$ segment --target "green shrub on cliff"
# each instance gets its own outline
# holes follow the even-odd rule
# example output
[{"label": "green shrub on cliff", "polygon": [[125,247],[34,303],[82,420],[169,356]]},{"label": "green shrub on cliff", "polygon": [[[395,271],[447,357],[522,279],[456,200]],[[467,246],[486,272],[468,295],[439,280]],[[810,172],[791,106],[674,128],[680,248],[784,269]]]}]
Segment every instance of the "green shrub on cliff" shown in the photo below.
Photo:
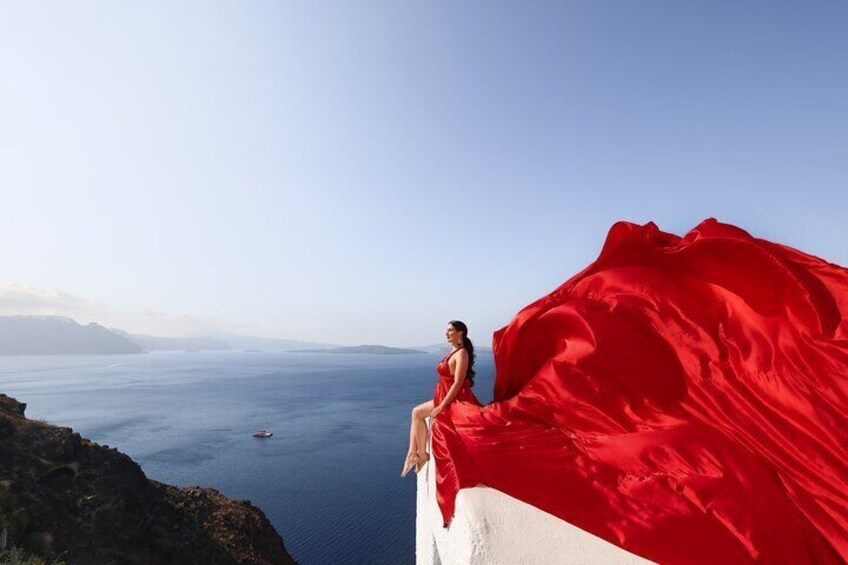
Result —
[{"label": "green shrub on cliff", "polygon": [[13,548],[0,549],[0,565],[64,565],[64,562],[58,561],[48,561],[36,556],[29,554],[21,548]]}]

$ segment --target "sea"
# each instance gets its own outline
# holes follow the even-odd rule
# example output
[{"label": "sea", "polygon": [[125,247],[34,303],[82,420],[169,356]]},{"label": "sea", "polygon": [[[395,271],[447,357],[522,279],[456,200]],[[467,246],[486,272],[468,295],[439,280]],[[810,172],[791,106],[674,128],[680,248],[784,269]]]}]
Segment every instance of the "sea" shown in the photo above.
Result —
[{"label": "sea", "polygon": [[[214,352],[158,352],[130,355],[22,356],[0,357],[0,391],[28,404],[26,416],[69,428],[100,444],[116,448],[139,463],[148,478],[178,486],[214,487],[230,498],[247,500],[262,509],[283,538],[288,551],[301,565],[399,565],[415,563],[415,473],[402,479],[398,476],[408,447],[410,410],[415,405],[431,398],[436,380],[435,366],[442,356],[427,353],[392,355],[274,352],[270,351],[222,351]],[[483,404],[491,400],[494,371],[491,351],[477,356],[475,392]],[[256,429],[268,429],[274,436],[263,440],[251,437]]]}]

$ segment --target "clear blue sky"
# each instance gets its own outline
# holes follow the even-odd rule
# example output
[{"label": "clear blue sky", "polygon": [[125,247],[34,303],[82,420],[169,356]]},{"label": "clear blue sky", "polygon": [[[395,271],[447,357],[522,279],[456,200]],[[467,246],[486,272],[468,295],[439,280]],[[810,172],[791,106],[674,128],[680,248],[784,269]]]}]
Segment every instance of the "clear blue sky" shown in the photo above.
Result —
[{"label": "clear blue sky", "polygon": [[464,318],[480,344],[524,305],[550,290],[594,259],[612,222],[655,220],[662,229],[680,234],[710,216],[845,265],[848,253],[848,2],[603,2],[4,2],[0,7],[0,313],[61,311],[162,334],[177,334],[209,326],[273,336],[354,344],[412,345],[440,341],[446,320]]}]

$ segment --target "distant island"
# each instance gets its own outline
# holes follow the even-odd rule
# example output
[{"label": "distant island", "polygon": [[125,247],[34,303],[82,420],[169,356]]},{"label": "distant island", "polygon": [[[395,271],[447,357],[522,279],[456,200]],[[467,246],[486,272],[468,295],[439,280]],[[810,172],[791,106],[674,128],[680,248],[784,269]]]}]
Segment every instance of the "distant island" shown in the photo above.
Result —
[{"label": "distant island", "polygon": [[277,338],[271,338],[236,334],[217,331],[219,332],[211,332],[210,337],[221,341],[227,344],[233,349],[248,350],[277,351],[285,351],[311,349],[311,350],[332,348],[341,346],[338,344],[333,344]]},{"label": "distant island", "polygon": [[415,349],[411,349],[391,347],[380,345],[361,345],[357,346],[341,347],[336,348],[315,350],[294,350],[289,352],[304,353],[365,354],[393,355],[404,354],[423,354],[427,352]]},{"label": "distant island", "polygon": [[189,351],[212,350],[232,350],[231,345],[220,339],[205,337],[162,337],[143,334],[132,334],[114,328],[110,330],[121,335],[131,341],[139,345],[146,351]]}]

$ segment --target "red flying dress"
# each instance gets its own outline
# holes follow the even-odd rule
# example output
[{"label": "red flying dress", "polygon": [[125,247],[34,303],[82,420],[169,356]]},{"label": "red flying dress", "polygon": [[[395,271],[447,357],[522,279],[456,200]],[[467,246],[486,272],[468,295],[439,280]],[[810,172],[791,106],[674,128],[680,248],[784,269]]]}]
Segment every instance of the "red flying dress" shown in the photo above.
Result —
[{"label": "red flying dress", "polygon": [[[459,488],[488,485],[646,558],[663,564],[724,563],[826,564],[848,562],[848,270],[783,245],[755,238],[739,228],[708,218],[682,238],[659,230],[653,222],[642,226],[620,221],[612,226],[599,259],[551,293],[529,305],[493,336],[496,376],[494,401],[485,407],[465,391],[432,422],[432,448],[436,468],[437,498],[446,526],[450,522]],[[453,380],[442,371],[437,391],[443,395]]]}]

